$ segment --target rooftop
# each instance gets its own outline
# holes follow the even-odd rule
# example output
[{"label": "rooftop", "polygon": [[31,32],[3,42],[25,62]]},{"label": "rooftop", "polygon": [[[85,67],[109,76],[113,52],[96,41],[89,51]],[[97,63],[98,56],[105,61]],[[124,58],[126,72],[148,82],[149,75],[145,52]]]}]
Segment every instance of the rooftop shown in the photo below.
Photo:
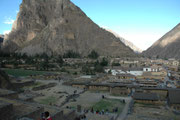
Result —
[{"label": "rooftop", "polygon": [[176,90],[178,89],[174,90],[169,90],[169,96],[168,96],[170,104],[180,104],[180,90]]},{"label": "rooftop", "polygon": [[135,100],[149,100],[158,101],[159,99],[156,93],[141,93],[137,92],[133,94],[135,95],[133,96]]}]

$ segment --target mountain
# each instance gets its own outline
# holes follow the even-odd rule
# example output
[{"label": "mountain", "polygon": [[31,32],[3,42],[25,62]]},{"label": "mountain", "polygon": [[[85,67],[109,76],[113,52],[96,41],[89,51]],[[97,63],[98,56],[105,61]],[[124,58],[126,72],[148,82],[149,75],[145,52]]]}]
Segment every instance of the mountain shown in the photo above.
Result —
[{"label": "mountain", "polygon": [[28,55],[32,55],[44,53],[51,54],[61,54],[65,53],[70,50],[75,51],[73,52],[78,52],[82,55],[87,55],[93,50],[97,51],[99,54],[107,56],[137,56],[134,52],[111,33],[101,28],[90,19],[86,15],[81,9],[76,6],[69,0],[24,0],[20,6],[20,12],[18,13],[16,21],[14,22],[12,30],[6,38],[3,45],[3,50],[7,52],[14,52],[27,53]]},{"label": "mountain", "polygon": [[143,55],[150,57],[154,56],[162,58],[173,58],[180,59],[180,48],[179,50],[180,46],[180,24],[179,24],[172,29],[172,30],[167,33],[157,41],[149,48],[145,51],[144,50]]},{"label": "mountain", "polygon": [[135,53],[140,53],[143,51],[141,49],[137,47],[131,42],[123,38],[118,34],[112,30],[107,28],[103,28],[106,30],[112,33],[122,42],[127,46],[131,48]]},{"label": "mountain", "polygon": [[0,35],[0,43],[2,43],[4,39],[4,35]]},{"label": "mountain", "polygon": [[131,48],[135,53],[142,53],[142,50],[134,45],[133,43],[125,39],[121,38],[120,40],[127,46]]},{"label": "mountain", "polygon": [[1,51],[1,47],[4,40],[4,35],[0,35],[0,49]]}]

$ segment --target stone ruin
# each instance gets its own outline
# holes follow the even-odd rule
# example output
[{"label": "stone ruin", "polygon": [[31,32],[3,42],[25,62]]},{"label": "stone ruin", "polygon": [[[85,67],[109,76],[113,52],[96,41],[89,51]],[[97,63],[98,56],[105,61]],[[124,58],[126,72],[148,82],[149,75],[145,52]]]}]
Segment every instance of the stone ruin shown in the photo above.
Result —
[{"label": "stone ruin", "polygon": [[35,120],[40,119],[41,115],[41,113],[46,112],[44,111],[49,111],[53,119],[54,120],[71,120],[75,118],[76,116],[75,111],[71,110],[63,110],[59,108],[54,106],[44,105],[32,102],[22,101],[24,100],[19,99],[18,94],[17,92],[1,89],[0,90],[0,118],[3,120]]}]

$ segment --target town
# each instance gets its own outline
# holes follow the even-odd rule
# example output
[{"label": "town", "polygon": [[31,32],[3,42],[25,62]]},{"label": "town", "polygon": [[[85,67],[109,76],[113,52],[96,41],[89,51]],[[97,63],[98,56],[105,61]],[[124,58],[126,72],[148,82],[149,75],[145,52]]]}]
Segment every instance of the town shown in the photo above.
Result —
[{"label": "town", "polygon": [[147,58],[139,55],[139,57],[122,57],[117,58],[101,56],[94,50],[87,56],[80,56],[77,52],[70,51],[61,56],[49,56],[45,54],[33,56],[28,56],[25,54],[10,54],[2,53],[0,57],[1,63],[1,71],[11,83],[11,90],[4,89],[0,89],[0,113],[3,120],[12,120],[16,119],[21,120],[35,120],[40,118],[42,112],[49,111],[53,119],[68,120],[76,119],[80,118],[82,120],[133,120],[146,120],[144,119],[153,120],[180,120],[180,67],[179,60],[173,59],[161,59],[157,57]]}]

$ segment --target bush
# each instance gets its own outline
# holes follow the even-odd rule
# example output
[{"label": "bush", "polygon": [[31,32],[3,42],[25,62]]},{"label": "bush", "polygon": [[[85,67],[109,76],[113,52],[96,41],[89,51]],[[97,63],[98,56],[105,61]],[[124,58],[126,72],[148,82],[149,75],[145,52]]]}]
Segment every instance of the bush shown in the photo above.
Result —
[{"label": "bush", "polygon": [[112,66],[121,66],[121,64],[119,63],[112,63]]},{"label": "bush", "polygon": [[100,64],[102,66],[107,66],[108,64],[108,60],[104,58],[103,59]]},{"label": "bush", "polygon": [[80,54],[71,50],[66,53],[64,53],[63,58],[80,58],[81,57]]},{"label": "bush", "polygon": [[95,50],[91,51],[91,53],[87,56],[92,59],[97,59],[99,56],[99,54],[98,54]]},{"label": "bush", "polygon": [[94,69],[96,71],[94,72],[99,72],[100,73],[104,72],[104,67],[99,64],[100,65],[96,65]]}]

